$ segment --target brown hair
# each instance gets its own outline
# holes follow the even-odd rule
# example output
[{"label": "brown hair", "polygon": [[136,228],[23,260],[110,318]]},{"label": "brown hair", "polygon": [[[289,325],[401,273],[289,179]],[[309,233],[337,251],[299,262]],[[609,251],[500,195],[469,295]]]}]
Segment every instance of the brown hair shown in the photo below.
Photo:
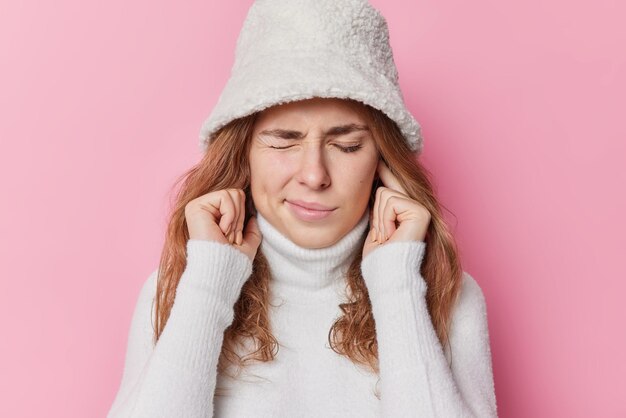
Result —
[{"label": "brown hair", "polygon": [[[460,290],[462,271],[455,241],[442,215],[442,205],[437,201],[429,173],[415,158],[397,125],[381,111],[367,105],[351,100],[366,118],[381,157],[401,183],[409,196],[427,208],[432,215],[425,241],[427,245],[420,271],[427,284],[426,302],[434,328],[443,348],[448,343],[448,332],[452,308]],[[248,151],[256,114],[252,114],[232,121],[218,131],[200,162],[181,176],[174,185],[181,183],[174,202],[166,233],[166,237],[159,264],[157,291],[155,301],[156,317],[154,344],[158,340],[166,324],[172,308],[178,283],[186,265],[186,243],[189,238],[184,213],[185,204],[208,192],[229,188],[240,188],[246,191],[246,202],[251,202],[249,191],[250,178]],[[278,351],[278,342],[271,332],[268,308],[270,273],[266,259],[259,248],[253,263],[253,270],[234,306],[234,321],[225,331],[217,370],[235,377],[226,371],[232,366],[244,367],[248,362],[273,360]],[[328,340],[332,349],[357,364],[365,365],[378,375],[378,349],[375,331],[375,325],[368,293],[360,271],[361,254],[359,251],[347,272],[346,283],[348,299],[339,305],[343,315],[330,327]],[[255,349],[241,357],[235,349],[245,341],[252,342]],[[369,204],[374,202],[377,185],[373,185]]]}]

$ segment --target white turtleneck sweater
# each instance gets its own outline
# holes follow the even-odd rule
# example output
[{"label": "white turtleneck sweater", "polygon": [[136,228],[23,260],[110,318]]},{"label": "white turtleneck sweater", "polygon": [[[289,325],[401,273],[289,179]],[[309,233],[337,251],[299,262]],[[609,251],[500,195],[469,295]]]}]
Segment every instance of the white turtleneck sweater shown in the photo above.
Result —
[{"label": "white turtleneck sweater", "polygon": [[[179,283],[169,319],[157,344],[152,344],[153,299],[156,292],[156,270],[149,276],[141,290],[131,322],[123,377],[108,417],[169,417],[440,417],[497,417],[485,298],[477,282],[464,271],[461,294],[454,307],[450,331],[450,350],[442,348],[431,322],[425,299],[426,283],[419,271],[426,244],[420,241],[388,242],[370,252],[361,262],[362,274],[369,293],[376,328],[379,356],[380,378],[365,368],[336,353],[329,347],[328,334],[333,323],[341,314],[339,306],[345,299],[345,274],[355,254],[362,249],[369,222],[366,212],[355,228],[332,246],[320,249],[308,249],[297,246],[257,213],[258,224],[263,237],[260,248],[267,259],[271,270],[270,291],[271,295],[270,316],[272,332],[279,343],[279,352],[273,361],[248,365],[236,380],[216,372],[225,329],[233,322],[235,303],[245,282],[252,272],[252,261],[233,246],[212,241],[191,239],[187,243],[187,265]],[[216,386],[227,392],[226,396],[213,396]],[[449,366],[446,357],[451,354],[453,363]]]}]

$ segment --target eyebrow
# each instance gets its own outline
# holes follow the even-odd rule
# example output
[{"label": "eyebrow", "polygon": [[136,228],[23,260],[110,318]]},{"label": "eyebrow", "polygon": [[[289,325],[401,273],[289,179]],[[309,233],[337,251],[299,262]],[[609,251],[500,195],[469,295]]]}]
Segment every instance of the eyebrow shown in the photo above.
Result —
[{"label": "eyebrow", "polygon": [[[370,130],[368,126],[352,123],[333,127],[323,132],[322,137],[346,135],[358,131],[365,131],[369,132]],[[258,135],[267,135],[283,139],[294,140],[301,139],[305,136],[301,131],[276,128],[277,129],[270,129],[261,131]]]}]

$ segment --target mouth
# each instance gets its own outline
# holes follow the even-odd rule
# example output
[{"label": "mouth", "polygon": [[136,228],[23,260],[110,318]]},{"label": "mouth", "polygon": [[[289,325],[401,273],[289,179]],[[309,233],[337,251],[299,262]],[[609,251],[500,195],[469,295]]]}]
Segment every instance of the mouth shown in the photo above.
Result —
[{"label": "mouth", "polygon": [[293,205],[296,205],[305,209],[315,211],[332,211],[336,209],[336,207],[331,207],[327,206],[314,202],[307,202],[299,200],[285,200],[289,203]]},{"label": "mouth", "polygon": [[336,208],[330,207],[316,203],[310,202],[306,202],[295,200],[294,201],[284,200],[294,216],[304,221],[314,221],[323,219],[331,215]]}]

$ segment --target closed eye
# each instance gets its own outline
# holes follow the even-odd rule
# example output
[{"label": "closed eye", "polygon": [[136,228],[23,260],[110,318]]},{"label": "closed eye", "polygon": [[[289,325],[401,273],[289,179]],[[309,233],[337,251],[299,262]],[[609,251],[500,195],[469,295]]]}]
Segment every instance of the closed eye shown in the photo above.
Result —
[{"label": "closed eye", "polygon": [[[362,147],[361,143],[357,145],[344,147],[337,145],[335,146],[338,148],[343,152],[348,153],[355,152],[362,148]],[[283,149],[287,149],[293,147],[293,145],[289,146],[281,147],[274,146],[270,146],[270,148],[275,149],[279,149],[279,150]]]},{"label": "closed eye", "polygon": [[357,145],[345,147],[337,146],[339,148],[344,152],[348,153],[358,151],[363,146],[360,144]]}]

